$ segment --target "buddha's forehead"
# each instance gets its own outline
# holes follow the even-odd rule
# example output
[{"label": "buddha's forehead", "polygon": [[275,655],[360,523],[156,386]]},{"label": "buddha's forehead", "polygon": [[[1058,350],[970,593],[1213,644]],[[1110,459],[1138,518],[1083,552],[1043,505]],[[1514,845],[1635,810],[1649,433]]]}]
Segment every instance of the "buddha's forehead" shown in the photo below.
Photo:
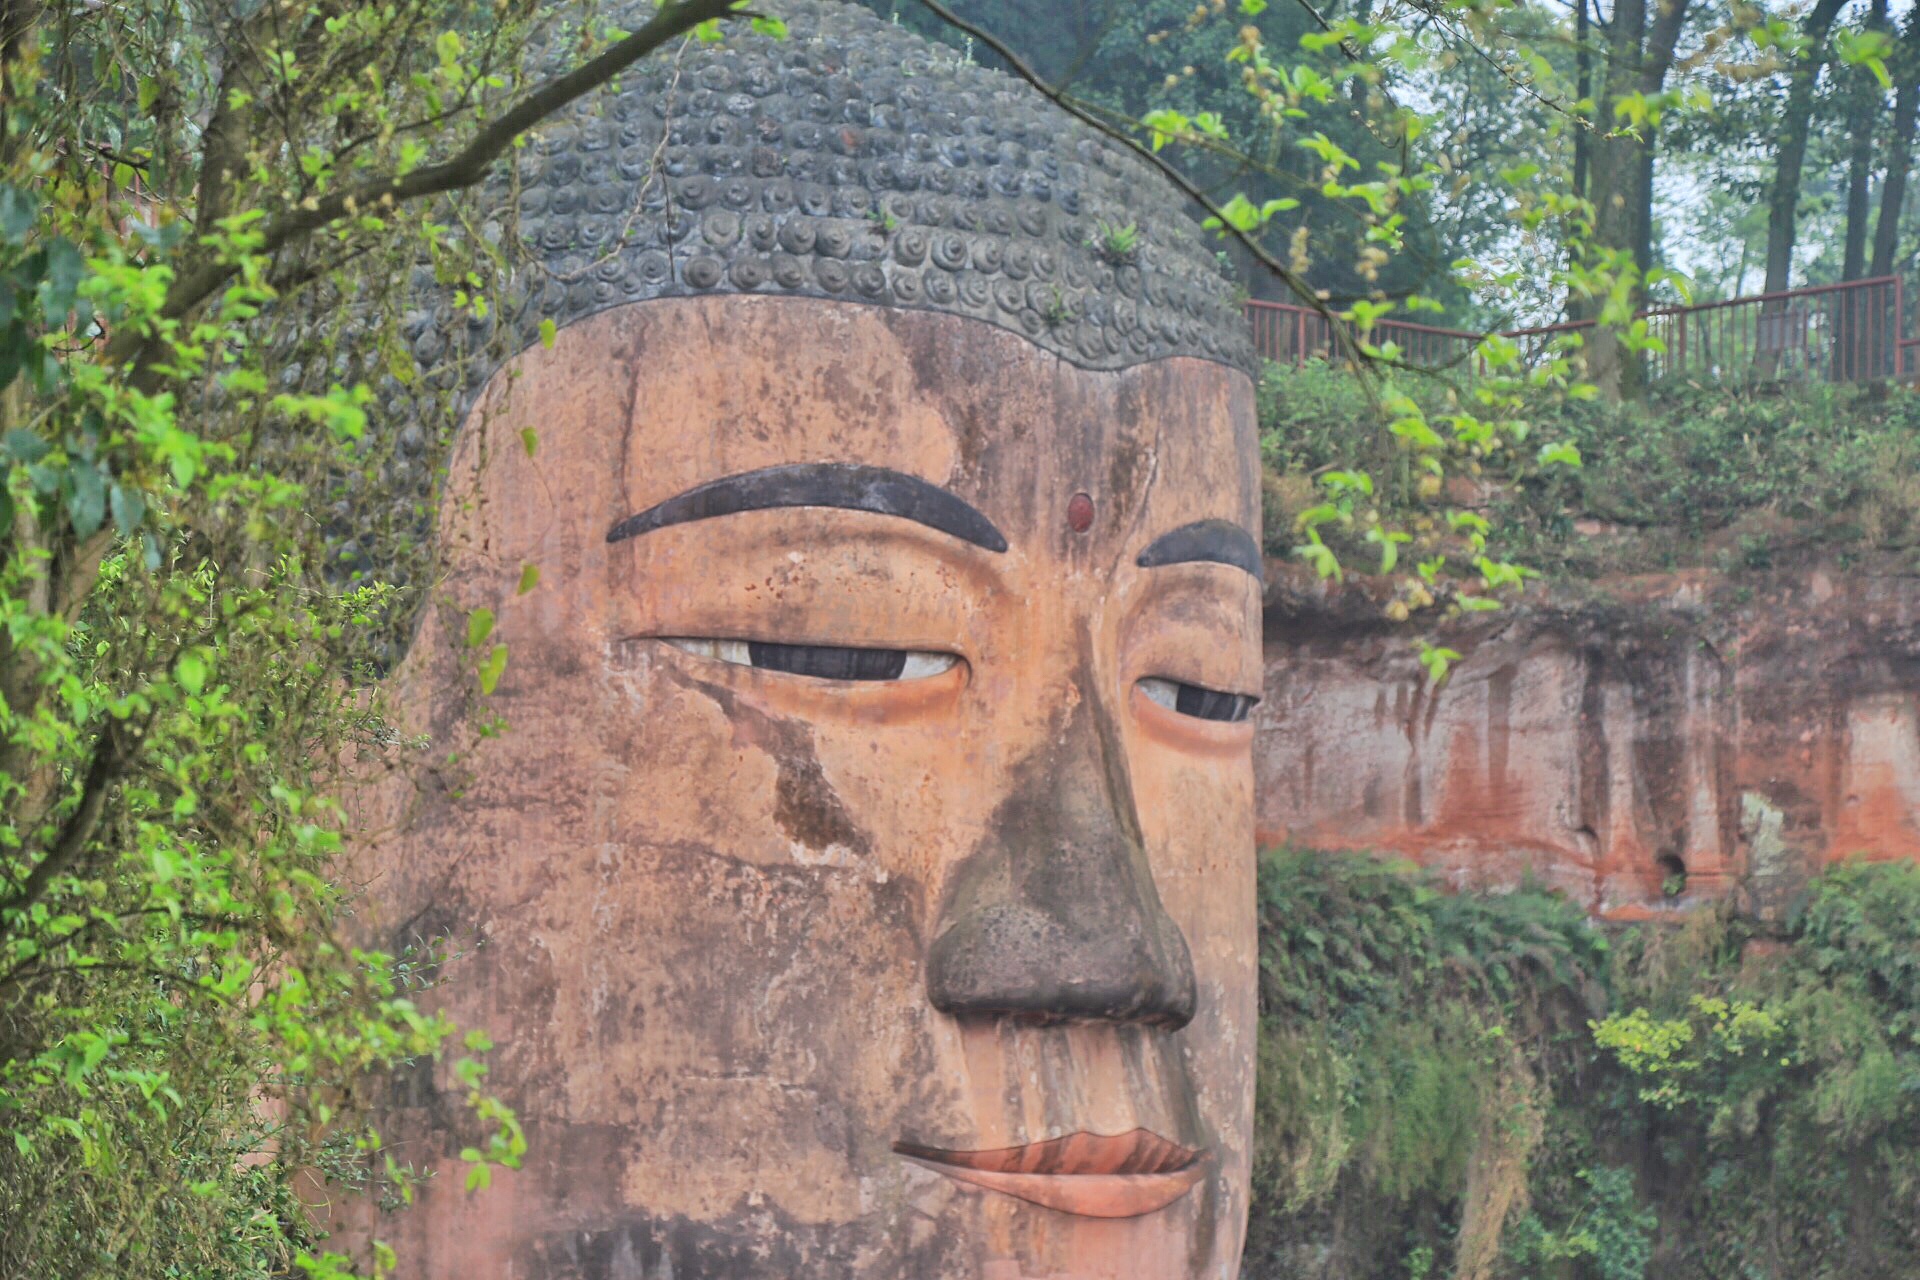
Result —
[{"label": "buddha's forehead", "polygon": [[620,434],[625,507],[637,512],[704,483],[768,467],[797,463],[859,463],[898,471],[949,489],[1012,530],[1057,516],[1075,493],[1086,493],[1110,519],[1130,520],[1150,504],[1156,518],[1226,518],[1251,528],[1257,511],[1250,382],[1236,370],[1198,359],[1166,359],[1111,372],[1082,369],[1001,328],[960,316],[805,299],[713,297],[639,303],[565,338],[561,346],[569,363],[625,365],[626,403],[603,427]]}]

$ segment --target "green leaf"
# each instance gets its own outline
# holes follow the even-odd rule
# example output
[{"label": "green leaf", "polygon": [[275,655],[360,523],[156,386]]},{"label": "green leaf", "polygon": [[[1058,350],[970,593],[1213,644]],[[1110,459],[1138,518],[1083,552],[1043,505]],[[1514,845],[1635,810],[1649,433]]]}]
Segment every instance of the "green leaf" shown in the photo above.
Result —
[{"label": "green leaf", "polygon": [[146,511],[146,504],[143,496],[137,490],[130,490],[118,483],[111,485],[109,493],[111,511],[117,531],[123,536],[131,536],[143,521]]},{"label": "green leaf", "polygon": [[22,242],[34,224],[37,214],[37,204],[26,194],[8,183],[0,183],[0,241],[16,244]]},{"label": "green leaf", "polygon": [[474,609],[469,615],[467,625],[467,647],[479,647],[492,633],[495,623],[495,615],[493,611],[484,607]]},{"label": "green leaf", "polygon": [[1430,682],[1436,687],[1445,682],[1450,672],[1451,665],[1462,657],[1460,653],[1450,648],[1434,646],[1422,640],[1416,642],[1419,660],[1426,672]]},{"label": "green leaf", "polygon": [[557,326],[553,318],[549,317],[542,320],[539,327],[540,342],[544,348],[550,349],[554,347],[557,336]]},{"label": "green leaf", "polygon": [[1158,153],[1165,144],[1186,131],[1189,122],[1183,113],[1165,107],[1146,113],[1140,122],[1150,130],[1150,149]]},{"label": "green leaf", "polygon": [[1392,573],[1398,562],[1399,546],[1411,542],[1411,535],[1398,531],[1387,531],[1376,526],[1368,529],[1365,536],[1366,541],[1378,544],[1381,549],[1381,566],[1379,572],[1383,574]]},{"label": "green leaf", "polygon": [[524,595],[533,590],[539,582],[540,574],[538,566],[533,564],[525,564],[522,569],[516,594]]},{"label": "green leaf", "polygon": [[1343,572],[1336,554],[1320,538],[1316,530],[1307,528],[1309,543],[1294,546],[1293,554],[1307,560],[1322,579],[1343,580]]},{"label": "green leaf", "polygon": [[79,462],[69,470],[70,487],[66,502],[68,513],[76,535],[83,539],[91,536],[100,526],[106,515],[106,488],[101,471],[91,463]]},{"label": "green leaf", "polygon": [[483,695],[491,696],[507,664],[508,654],[508,647],[502,643],[494,646],[478,671],[478,678],[481,691]]},{"label": "green leaf", "polygon": [[1338,519],[1342,513],[1338,507],[1330,503],[1324,503],[1302,511],[1295,519],[1295,527],[1304,530],[1311,530],[1317,525]]},{"label": "green leaf", "polygon": [[78,285],[84,273],[84,261],[78,250],[70,241],[62,237],[54,240],[48,247],[43,289],[43,305],[51,322],[61,322],[74,305]]},{"label": "green leaf", "polygon": [[36,433],[25,428],[17,427],[7,432],[4,438],[3,446],[7,454],[15,461],[30,464],[37,462],[51,450],[51,444]]},{"label": "green leaf", "polygon": [[537,451],[538,443],[538,433],[533,427],[522,428],[520,435],[524,450],[529,458],[534,457]]},{"label": "green leaf", "polygon": [[1240,0],[1240,13],[1249,16],[1256,16],[1264,12],[1267,7],[1267,0]]},{"label": "green leaf", "polygon": [[180,685],[190,694],[198,695],[204,687],[207,674],[206,662],[197,654],[190,650],[182,653],[176,661],[175,668],[175,676]]},{"label": "green leaf", "polygon": [[1390,432],[1415,450],[1436,450],[1444,447],[1445,440],[1422,419],[1409,417],[1401,419],[1389,425]]}]

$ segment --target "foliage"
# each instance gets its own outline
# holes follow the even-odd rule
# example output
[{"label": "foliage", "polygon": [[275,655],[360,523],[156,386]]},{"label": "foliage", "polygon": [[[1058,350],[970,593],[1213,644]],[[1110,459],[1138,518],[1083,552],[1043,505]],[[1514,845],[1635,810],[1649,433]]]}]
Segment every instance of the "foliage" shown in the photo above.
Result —
[{"label": "foliage", "polygon": [[[378,1245],[356,1260],[325,1251],[294,1194],[302,1168],[339,1176],[398,1206],[415,1180],[356,1113],[392,1069],[434,1065],[467,1094],[470,1186],[524,1151],[516,1118],[485,1090],[485,1039],[415,1004],[447,955],[442,945],[383,952],[355,931],[341,850],[343,769],[408,763],[370,685],[391,635],[417,606],[431,551],[419,537],[446,433],[436,418],[465,351],[431,372],[414,368],[398,329],[417,279],[437,283],[474,316],[486,314],[501,255],[455,197],[564,95],[523,91],[522,55],[537,26],[626,62],[732,11],[728,0],[675,0],[632,36],[600,31],[589,10],[558,17],[530,3],[207,5],[140,0],[129,4],[0,8],[0,689],[0,1129],[0,1273],[67,1277],[347,1275],[354,1265],[390,1266]],[[420,414],[405,430],[368,427],[375,388]],[[475,653],[475,697],[485,695],[507,657],[499,645]],[[462,766],[483,725],[434,745],[442,765]],[[398,499],[352,502],[410,470]],[[378,564],[354,538],[384,545]]]},{"label": "foliage", "polygon": [[1564,1225],[1550,1230],[1535,1213],[1529,1212],[1513,1224],[1506,1246],[1509,1265],[1523,1272],[1581,1269],[1597,1280],[1640,1280],[1648,1274],[1653,1233],[1659,1222],[1656,1214],[1639,1199],[1631,1170],[1606,1166],[1577,1171],[1582,1190],[1572,1201]]},{"label": "foliage", "polygon": [[[1334,1198],[1353,1209],[1368,1203],[1383,1221],[1418,1222],[1437,1205],[1454,1201],[1478,1170],[1515,1163],[1489,1158],[1507,1150],[1537,1104],[1537,1068],[1560,1057],[1556,1041],[1577,1027],[1605,964],[1609,945],[1572,903],[1532,889],[1496,898],[1448,894],[1409,867],[1366,858],[1281,850],[1263,855],[1260,884],[1262,1042],[1257,1106],[1255,1260],[1284,1249],[1289,1224],[1309,1220],[1317,1205]],[[1440,1234],[1415,1229],[1375,1243],[1398,1259],[1411,1250],[1449,1245]]]},{"label": "foliage", "polygon": [[[1267,551],[1301,558],[1323,577],[1340,577],[1348,566],[1393,577],[1396,587],[1384,611],[1395,622],[1435,608],[1450,614],[1499,608],[1501,593],[1522,590],[1534,571],[1504,558],[1496,543],[1524,525],[1497,525],[1475,509],[1500,485],[1557,491],[1563,475],[1582,468],[1580,449],[1539,429],[1534,405],[1574,391],[1563,362],[1556,359],[1526,378],[1494,369],[1476,383],[1468,397],[1433,383],[1413,383],[1404,393],[1389,381],[1385,400],[1372,401],[1352,379],[1319,360],[1295,367],[1267,363],[1258,390]],[[1449,652],[1419,639],[1420,659],[1436,683],[1445,678]]]},{"label": "foliage", "polygon": [[[1473,1205],[1487,1201],[1489,1151],[1533,1134],[1503,1166],[1518,1184],[1493,1229],[1498,1256],[1480,1273],[1503,1280],[1624,1280],[1909,1274],[1916,1263],[1920,1223],[1911,1194],[1920,1182],[1920,868],[1908,863],[1840,865],[1816,879],[1784,937],[1765,945],[1724,909],[1703,908],[1680,924],[1621,931],[1612,946],[1567,903],[1537,892],[1445,895],[1416,872],[1360,857],[1279,852],[1262,861],[1263,1021],[1252,1280],[1275,1274],[1399,1279],[1413,1251],[1430,1249],[1465,1273]],[[1500,1081],[1526,1083],[1538,1129],[1524,1130],[1528,1107],[1500,1102]],[[1325,1270],[1300,1268],[1301,1241],[1315,1241]]]},{"label": "foliage", "polygon": [[[1826,385],[1739,389],[1681,384],[1656,388],[1648,405],[1629,407],[1547,396],[1530,398],[1518,420],[1532,424],[1528,440],[1546,439],[1577,452],[1581,466],[1540,465],[1538,453],[1505,443],[1463,457],[1465,474],[1446,489],[1378,485],[1373,504],[1381,523],[1413,533],[1401,559],[1414,565],[1446,553],[1461,568],[1470,554],[1455,538],[1453,522],[1480,519],[1509,555],[1557,575],[1674,567],[1692,561],[1730,570],[1765,567],[1779,554],[1803,547],[1904,549],[1920,541],[1920,395],[1908,388],[1854,388]],[[1379,421],[1356,382],[1321,362],[1297,367],[1268,365],[1260,384],[1259,404],[1269,551],[1282,554],[1294,540],[1293,522],[1318,499],[1315,478],[1338,468],[1392,476],[1403,446]],[[1327,540],[1368,568],[1375,551],[1359,536],[1334,537]],[[1424,409],[1430,421],[1444,417],[1445,396],[1428,391]],[[1404,589],[1398,599],[1424,607],[1421,595]],[[1458,597],[1428,589],[1443,604]],[[1610,531],[1596,538],[1589,521]]]},{"label": "foliage", "polygon": [[[1270,548],[1334,579],[1358,565],[1397,578],[1387,613],[1401,621],[1431,609],[1491,609],[1527,575],[1511,557],[1571,539],[1560,499],[1580,487],[1582,402],[1642,398],[1645,356],[1662,343],[1639,314],[1656,295],[1684,300],[1733,236],[1703,246],[1706,216],[1740,232],[1739,281],[1746,278],[1749,241],[1763,239],[1767,287],[1784,288],[1801,213],[1803,107],[1814,101],[1851,163],[1847,275],[1860,275],[1878,127],[1904,63],[1878,9],[1855,25],[1775,7],[1686,1],[1628,8],[1616,23],[1599,3],[1558,6],[1454,0],[1440,7],[1404,0],[1355,11],[1252,0],[1058,6],[1027,0],[982,0],[968,7],[970,52],[975,33],[1072,111],[1190,174],[1190,189],[1261,297],[1285,291],[1310,309],[1334,364],[1361,372],[1350,429],[1326,441],[1290,433],[1270,505]],[[1450,310],[1459,325],[1591,320],[1595,328],[1554,338],[1523,365],[1516,345],[1496,336],[1437,355],[1405,321]],[[1658,219],[1661,168],[1713,175],[1705,197]],[[1889,141],[1882,227],[1897,232],[1909,135]],[[1520,486],[1540,498],[1530,507],[1485,509],[1484,496]],[[897,19],[937,23],[909,0],[868,0]],[[1768,197],[1760,216],[1721,216],[1743,191]],[[1739,465],[1737,451],[1720,451],[1695,486]],[[1335,476],[1360,481],[1333,492]]]},{"label": "foliage", "polygon": [[1562,408],[1556,415],[1557,430],[1578,446],[1589,464],[1557,494],[1527,494],[1522,502],[1558,499],[1571,511],[1630,526],[1664,526],[1695,535],[1726,527],[1745,516],[1763,513],[1859,536],[1879,545],[1896,545],[1920,533],[1920,491],[1905,482],[1912,473],[1920,398],[1904,387],[1880,392],[1811,385],[1785,394],[1682,386],[1664,390],[1650,406],[1633,414],[1596,405]]}]

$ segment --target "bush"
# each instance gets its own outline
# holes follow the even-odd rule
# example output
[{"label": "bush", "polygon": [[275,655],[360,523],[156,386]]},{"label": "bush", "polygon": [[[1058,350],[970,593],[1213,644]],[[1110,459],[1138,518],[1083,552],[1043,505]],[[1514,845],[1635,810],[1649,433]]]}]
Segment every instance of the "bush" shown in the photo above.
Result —
[{"label": "bush", "polygon": [[1582,513],[1627,524],[1669,526],[1697,532],[1725,527],[1746,513],[1763,509],[1794,520],[1865,519],[1861,530],[1877,542],[1910,535],[1915,506],[1903,473],[1911,474],[1920,415],[1920,397],[1902,388],[1880,395],[1849,387],[1817,385],[1777,394],[1688,387],[1669,389],[1647,407],[1568,404],[1555,413],[1556,429],[1577,444],[1586,460],[1573,496]]},{"label": "bush", "polygon": [[1565,900],[1539,892],[1450,895],[1417,869],[1358,856],[1279,850],[1262,858],[1262,1034],[1248,1279],[1403,1280],[1410,1268],[1462,1280],[1728,1280],[1910,1275],[1920,1271],[1920,867],[1907,863],[1843,865],[1819,878],[1783,940],[1757,949],[1747,927],[1720,909],[1702,909],[1681,924],[1604,933]]},{"label": "bush", "polygon": [[[1374,496],[1383,519],[1420,530],[1441,508],[1490,502],[1496,536],[1534,566],[1583,571],[1676,567],[1692,541],[1697,560],[1732,552],[1731,568],[1765,568],[1780,547],[1805,541],[1898,548],[1920,541],[1920,393],[1904,388],[1809,385],[1780,390],[1665,384],[1646,405],[1609,405],[1558,395],[1529,398],[1519,416],[1529,427],[1526,442],[1479,455],[1445,493],[1420,492],[1407,455],[1354,375],[1314,361],[1300,367],[1268,365],[1258,393],[1270,550],[1285,555],[1295,541],[1292,519],[1318,499],[1312,478],[1334,467],[1366,472],[1380,482]],[[1525,466],[1529,450],[1543,440],[1573,446],[1583,461],[1578,468]],[[1443,423],[1450,410],[1447,388],[1428,382],[1410,388],[1430,419]],[[1617,546],[1598,545],[1575,526],[1584,517],[1631,531]]]}]

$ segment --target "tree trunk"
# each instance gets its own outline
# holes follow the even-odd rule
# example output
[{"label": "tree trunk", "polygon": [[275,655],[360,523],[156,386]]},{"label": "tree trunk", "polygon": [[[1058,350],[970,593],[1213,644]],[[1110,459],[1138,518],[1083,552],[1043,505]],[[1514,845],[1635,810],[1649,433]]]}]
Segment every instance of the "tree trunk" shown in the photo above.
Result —
[{"label": "tree trunk", "polygon": [[[1576,0],[1576,96],[1581,101],[1588,99],[1592,94],[1591,60],[1589,45],[1592,29],[1589,16],[1589,0]],[[1574,134],[1572,193],[1576,198],[1585,197],[1588,191],[1587,176],[1591,146],[1589,128],[1576,128]]]},{"label": "tree trunk", "polygon": [[[1652,183],[1657,136],[1650,124],[1638,136],[1621,129],[1602,136],[1593,143],[1589,177],[1590,189],[1596,194],[1593,239],[1595,265],[1608,266],[1622,280],[1631,311],[1639,310],[1645,299],[1644,276],[1651,259]],[[1619,0],[1610,26],[1600,111],[1601,120],[1614,120],[1614,103],[1633,94],[1659,93],[1670,69],[1689,0],[1662,0],[1649,25],[1646,0]],[[1614,328],[1597,324],[1588,336],[1587,357],[1588,375],[1609,400],[1636,400],[1644,393],[1644,370],[1637,354],[1624,349]],[[1588,302],[1586,315],[1598,314],[1598,303]]]},{"label": "tree trunk", "polygon": [[1883,186],[1869,272],[1876,276],[1894,273],[1900,223],[1915,137],[1916,118],[1920,116],[1920,9],[1910,10],[1893,65],[1898,84],[1887,146],[1887,171]]},{"label": "tree trunk", "polygon": [[1771,294],[1788,288],[1796,230],[1797,210],[1816,80],[1826,61],[1825,46],[1829,29],[1844,0],[1820,0],[1802,22],[1802,36],[1807,40],[1807,48],[1792,70],[1787,102],[1782,116],[1778,142],[1776,168],[1768,203],[1768,230],[1763,291]]},{"label": "tree trunk", "polygon": [[[1847,85],[1846,124],[1849,145],[1842,282],[1862,279],[1866,265],[1871,204],[1870,186],[1875,136],[1887,102],[1871,69],[1856,66]],[[1894,340],[1887,324],[1890,290],[1853,290],[1839,295],[1834,330],[1834,377],[1855,380],[1883,377],[1890,371],[1888,358]],[[1885,31],[1887,0],[1874,0],[1865,22],[1866,31]]]},{"label": "tree trunk", "polygon": [[[1854,72],[1848,123],[1850,146],[1846,209],[1845,240],[1842,280],[1861,279],[1867,263],[1868,225],[1871,214],[1870,181],[1877,126],[1885,108],[1885,99],[1871,70],[1859,66]],[[1885,30],[1887,0],[1874,0],[1865,26],[1870,30]]]}]

